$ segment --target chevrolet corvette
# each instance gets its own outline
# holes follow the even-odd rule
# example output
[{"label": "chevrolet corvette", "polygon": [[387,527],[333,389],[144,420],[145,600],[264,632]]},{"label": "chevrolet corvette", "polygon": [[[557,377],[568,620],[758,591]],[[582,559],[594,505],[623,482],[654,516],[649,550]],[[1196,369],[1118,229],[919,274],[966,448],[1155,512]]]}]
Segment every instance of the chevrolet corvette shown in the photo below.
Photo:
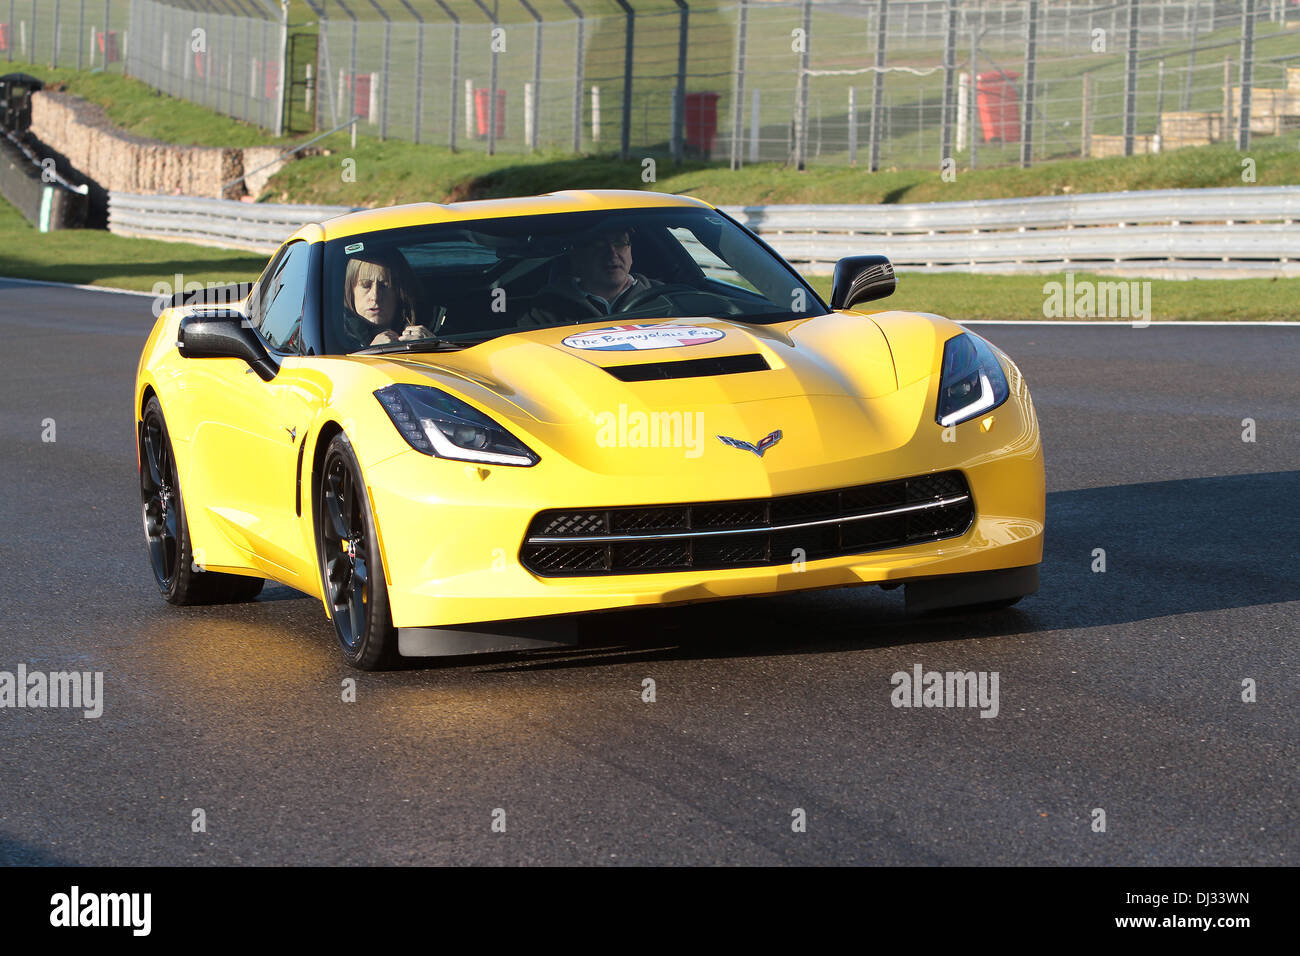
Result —
[{"label": "chevrolet corvette", "polygon": [[252,600],[268,578],[320,599],[347,661],[362,670],[394,666],[400,659],[568,645],[580,613],[868,584],[900,586],[909,611],[1002,608],[1037,590],[1044,529],[1044,468],[1037,420],[1026,382],[1012,360],[976,333],[935,314],[861,307],[895,291],[895,273],[884,255],[852,256],[836,264],[829,304],[760,238],[705,201],[612,189],[450,204],[423,203],[357,212],[302,227],[280,247],[246,297],[228,304],[182,303],[162,310],[142,351],[134,396],[143,523],[154,578],[165,600],[178,605]]}]

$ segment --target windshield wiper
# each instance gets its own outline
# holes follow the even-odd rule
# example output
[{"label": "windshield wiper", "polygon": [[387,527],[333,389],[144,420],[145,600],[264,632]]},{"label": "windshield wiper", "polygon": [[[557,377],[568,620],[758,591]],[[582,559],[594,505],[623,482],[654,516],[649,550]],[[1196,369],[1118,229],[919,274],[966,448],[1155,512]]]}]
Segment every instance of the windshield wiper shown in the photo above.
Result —
[{"label": "windshield wiper", "polygon": [[397,353],[451,351],[460,350],[466,347],[466,343],[453,342],[445,339],[428,338],[424,339],[383,343],[353,351],[351,355],[376,355]]}]

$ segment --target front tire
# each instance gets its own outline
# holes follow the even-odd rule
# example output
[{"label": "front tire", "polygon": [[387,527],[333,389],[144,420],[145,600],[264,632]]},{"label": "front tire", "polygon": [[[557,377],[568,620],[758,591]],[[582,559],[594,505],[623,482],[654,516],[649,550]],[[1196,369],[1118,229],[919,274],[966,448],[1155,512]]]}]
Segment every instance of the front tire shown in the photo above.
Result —
[{"label": "front tire", "polygon": [[195,561],[173,452],[160,401],[152,396],[146,405],[140,432],[140,474],[143,524],[156,584],[165,600],[179,606],[250,601],[259,594],[265,584],[262,578],[201,570]]},{"label": "front tire", "polygon": [[317,541],[324,596],[344,655],[350,665],[365,670],[380,670],[398,665],[397,634],[391,619],[385,576],[370,506],[361,470],[346,435],[340,434],[332,439],[324,456],[316,510]]}]

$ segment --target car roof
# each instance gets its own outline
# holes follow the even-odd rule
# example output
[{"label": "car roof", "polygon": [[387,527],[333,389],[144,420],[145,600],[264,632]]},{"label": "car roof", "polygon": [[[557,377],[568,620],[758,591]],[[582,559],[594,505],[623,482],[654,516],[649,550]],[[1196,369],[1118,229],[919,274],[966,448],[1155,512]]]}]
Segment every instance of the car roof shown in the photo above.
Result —
[{"label": "car roof", "polygon": [[607,210],[664,207],[685,207],[714,208],[709,203],[689,197],[636,190],[611,190],[567,190],[537,196],[460,202],[445,204],[423,202],[352,212],[304,227],[292,238],[306,238],[310,241],[331,240],[377,231],[411,226],[483,219]]}]

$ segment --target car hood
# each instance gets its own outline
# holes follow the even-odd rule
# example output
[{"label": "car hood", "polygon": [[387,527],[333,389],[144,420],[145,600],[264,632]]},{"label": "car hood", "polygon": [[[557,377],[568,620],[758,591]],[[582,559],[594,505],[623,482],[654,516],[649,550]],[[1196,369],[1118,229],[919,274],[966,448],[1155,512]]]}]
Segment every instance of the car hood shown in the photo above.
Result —
[{"label": "car hood", "polygon": [[[389,359],[408,370],[437,376],[452,375],[487,389],[537,421],[560,424],[588,420],[592,409],[623,404],[645,409],[688,408],[739,404],[797,396],[878,397],[895,391],[898,384],[889,344],[878,326],[864,315],[834,313],[820,317],[766,326],[711,318],[618,325],[597,322],[511,334],[456,353],[420,353]],[[738,357],[769,366],[764,370],[722,374],[697,361]]]},{"label": "car hood", "polygon": [[[772,463],[771,470],[850,460],[896,448],[909,441],[924,414],[925,386],[900,389],[890,340],[875,317],[838,311],[827,315],[766,326],[709,318],[613,326],[607,321],[515,333],[457,352],[361,358],[384,368],[392,381],[446,388],[477,404],[542,452],[546,447],[591,470],[604,473],[661,474],[680,467],[680,456],[664,454],[664,446],[685,447],[687,457],[737,454],[728,438],[755,446],[780,430],[784,465]],[[625,381],[617,373],[627,366],[658,365],[672,375],[677,362],[759,355],[768,369],[711,375],[707,368],[689,377]],[[928,378],[938,329],[926,317],[890,312],[911,326],[906,347],[916,354],[903,385]],[[644,348],[646,332],[653,344],[667,347]],[[913,374],[924,363],[925,375]]]}]

